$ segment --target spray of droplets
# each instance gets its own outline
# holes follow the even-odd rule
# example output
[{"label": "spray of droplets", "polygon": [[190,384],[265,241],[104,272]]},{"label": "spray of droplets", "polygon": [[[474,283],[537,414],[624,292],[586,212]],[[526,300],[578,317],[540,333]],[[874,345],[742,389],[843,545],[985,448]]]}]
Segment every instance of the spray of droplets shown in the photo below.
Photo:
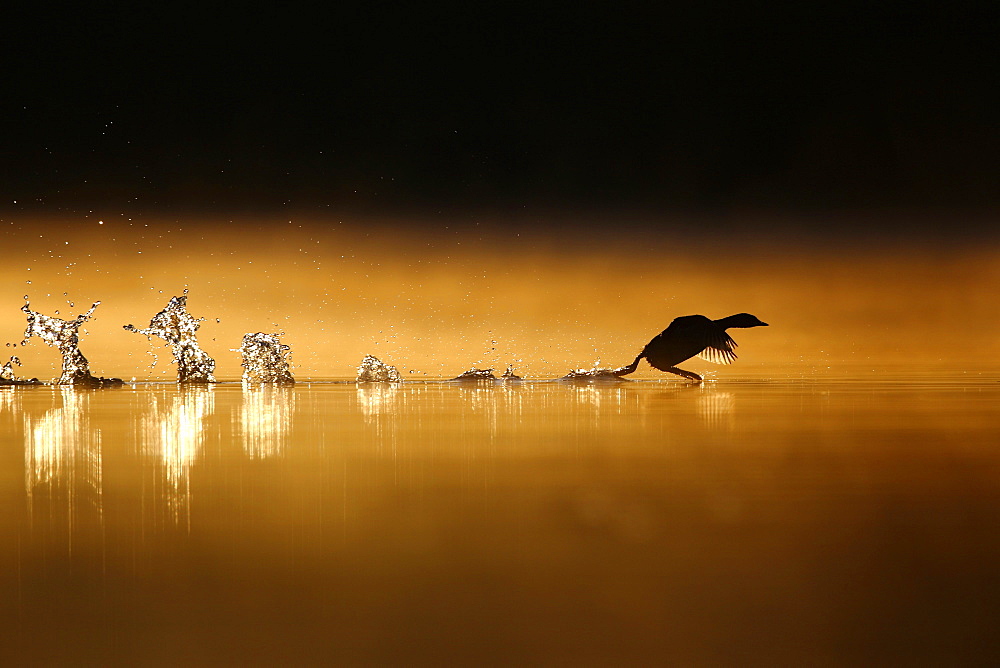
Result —
[{"label": "spray of droplets", "polygon": [[471,382],[486,381],[497,381],[501,382],[512,381],[518,381],[522,378],[514,373],[513,365],[508,365],[506,370],[499,378],[494,375],[492,368],[486,369],[479,369],[474,367],[467,371],[452,379],[454,381]]},{"label": "spray of droplets", "polygon": [[358,369],[357,382],[401,382],[401,377],[396,367],[388,365],[382,362],[377,358],[371,355],[366,355]]},{"label": "spray of droplets", "polygon": [[27,379],[20,379],[14,373],[13,367],[23,365],[17,356],[11,356],[7,362],[0,366],[0,386],[21,385],[37,385],[42,383],[37,378]]},{"label": "spray of droplets", "polygon": [[245,334],[239,351],[242,356],[242,364],[244,371],[242,378],[244,384],[263,384],[294,385],[295,381],[289,369],[291,347],[280,343],[277,334],[269,334],[259,332]]},{"label": "spray of droplets", "polygon": [[91,374],[88,361],[79,348],[79,337],[78,330],[83,323],[90,319],[100,302],[95,302],[88,311],[69,321],[41,314],[31,310],[27,295],[21,309],[27,315],[27,325],[21,345],[26,345],[32,336],[40,337],[46,344],[58,348],[62,356],[61,376],[54,382],[60,385],[72,385],[97,386],[122,383],[121,379],[95,377]]},{"label": "spray of droplets", "polygon": [[588,382],[601,381],[612,381],[627,382],[622,376],[634,371],[637,365],[637,361],[630,365],[613,369],[609,368],[603,368],[596,365],[590,369],[585,369],[581,368],[570,371],[559,380]]},{"label": "spray of droplets", "polygon": [[204,318],[195,318],[186,311],[187,290],[183,295],[172,297],[165,308],[152,318],[147,328],[139,329],[130,324],[123,326],[125,330],[146,335],[148,337],[160,337],[171,347],[174,360],[177,365],[178,383],[187,383],[204,384],[217,382],[214,376],[215,361],[198,346],[196,334]]}]

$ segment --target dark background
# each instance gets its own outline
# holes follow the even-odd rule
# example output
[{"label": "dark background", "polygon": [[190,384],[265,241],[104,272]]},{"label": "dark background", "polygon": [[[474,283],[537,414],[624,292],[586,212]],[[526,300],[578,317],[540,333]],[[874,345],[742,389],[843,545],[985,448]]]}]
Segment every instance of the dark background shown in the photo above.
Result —
[{"label": "dark background", "polygon": [[867,212],[865,226],[979,234],[992,229],[1000,165],[997,11],[983,5],[812,6],[781,10],[705,4],[543,8],[440,3],[406,10],[338,5],[313,13],[287,6],[264,11],[234,5],[222,12],[194,4],[165,4],[161,12],[95,5],[68,12],[14,14],[4,31],[2,182],[2,212],[81,213],[359,214],[396,215],[568,216],[624,211],[649,221],[665,215],[729,217]]}]

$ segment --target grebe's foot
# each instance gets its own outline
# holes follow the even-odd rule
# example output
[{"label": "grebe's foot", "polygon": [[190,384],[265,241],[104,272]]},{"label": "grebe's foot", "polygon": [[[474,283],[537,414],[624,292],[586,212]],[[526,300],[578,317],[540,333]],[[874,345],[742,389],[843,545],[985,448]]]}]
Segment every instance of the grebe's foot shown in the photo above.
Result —
[{"label": "grebe's foot", "polygon": [[703,378],[698,374],[675,367],[671,367],[663,370],[665,371],[679,375],[695,383],[699,383],[703,382]]}]

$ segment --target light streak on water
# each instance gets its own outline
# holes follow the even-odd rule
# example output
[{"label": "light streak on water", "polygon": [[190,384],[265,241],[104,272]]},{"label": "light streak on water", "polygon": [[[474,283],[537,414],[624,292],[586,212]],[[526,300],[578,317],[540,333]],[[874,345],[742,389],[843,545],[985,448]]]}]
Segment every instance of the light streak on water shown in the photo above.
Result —
[{"label": "light streak on water", "polygon": [[261,387],[244,387],[239,414],[239,425],[242,436],[241,440],[245,453],[252,459],[263,459],[283,456],[288,439],[295,410],[295,393],[285,388],[265,386]]},{"label": "light streak on water", "polygon": [[151,408],[141,419],[142,453],[157,464],[162,473],[162,494],[158,494],[165,500],[169,515],[175,524],[190,524],[190,508],[191,498],[190,469],[201,456],[205,440],[205,424],[214,412],[215,398],[212,388],[187,387],[168,399],[162,396],[154,396]]}]

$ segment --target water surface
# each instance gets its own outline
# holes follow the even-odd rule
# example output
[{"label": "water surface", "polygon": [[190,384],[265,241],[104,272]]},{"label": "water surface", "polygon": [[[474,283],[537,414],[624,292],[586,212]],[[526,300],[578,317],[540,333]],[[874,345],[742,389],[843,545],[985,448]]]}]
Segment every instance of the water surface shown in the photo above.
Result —
[{"label": "water surface", "polygon": [[9,660],[22,663],[192,663],[610,664],[618,662],[839,664],[864,662],[959,663],[995,656],[994,623],[1000,610],[1000,429],[996,419],[1000,374],[858,373],[791,377],[740,375],[727,370],[727,377],[697,387],[672,380],[601,384],[550,382],[474,383],[309,383],[288,387],[244,388],[237,384],[183,388],[171,383],[144,383],[97,390],[47,386],[0,389],[0,630]]}]

